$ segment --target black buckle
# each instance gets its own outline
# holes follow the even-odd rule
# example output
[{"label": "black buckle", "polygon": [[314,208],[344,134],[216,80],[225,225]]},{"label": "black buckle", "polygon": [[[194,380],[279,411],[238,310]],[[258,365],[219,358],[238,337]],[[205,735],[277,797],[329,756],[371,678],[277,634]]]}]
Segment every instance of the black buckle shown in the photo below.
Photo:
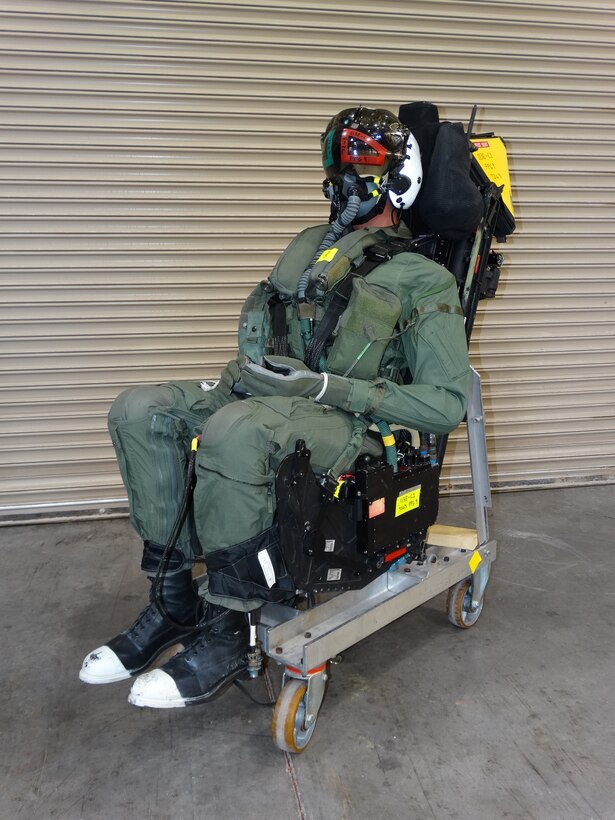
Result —
[{"label": "black buckle", "polygon": [[332,497],[337,489],[338,481],[336,477],[329,471],[320,477],[320,484],[326,495]]},{"label": "black buckle", "polygon": [[380,263],[390,260],[393,257],[385,245],[377,244],[372,245],[365,249],[364,254],[367,259]]}]

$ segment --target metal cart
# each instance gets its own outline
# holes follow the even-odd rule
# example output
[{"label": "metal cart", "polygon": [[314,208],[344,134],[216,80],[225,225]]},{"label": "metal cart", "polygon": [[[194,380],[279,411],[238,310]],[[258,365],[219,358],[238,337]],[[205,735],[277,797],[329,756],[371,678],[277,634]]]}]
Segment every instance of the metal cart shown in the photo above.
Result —
[{"label": "metal cart", "polygon": [[361,640],[448,589],[447,606],[448,620],[457,627],[467,629],[476,623],[481,614],[492,562],[496,556],[496,541],[489,538],[488,513],[491,503],[480,378],[476,371],[472,369],[472,384],[467,413],[467,435],[470,458],[475,512],[475,529],[435,524],[428,530],[425,560],[421,562],[402,561],[361,589],[348,591],[304,611],[277,604],[268,604],[263,608],[257,631],[264,652],[284,668],[282,688],[275,704],[272,729],[274,742],[282,751],[296,753],[304,750],[312,737],[325,694],[331,659]]}]

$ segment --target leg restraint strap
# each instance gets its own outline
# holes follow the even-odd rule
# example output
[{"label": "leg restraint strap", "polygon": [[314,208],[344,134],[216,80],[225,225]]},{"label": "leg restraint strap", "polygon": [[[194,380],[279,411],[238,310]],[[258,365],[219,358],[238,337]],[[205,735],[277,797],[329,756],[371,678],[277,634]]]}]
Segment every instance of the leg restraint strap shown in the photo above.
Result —
[{"label": "leg restraint strap", "polygon": [[278,527],[274,526],[241,543],[207,554],[206,561],[209,578],[209,591],[215,595],[249,600],[254,598],[269,602],[280,602],[286,600],[294,594],[295,587],[282,558],[279,541]]},{"label": "leg restraint strap", "polygon": [[[143,554],[141,564],[141,569],[149,574],[153,574],[157,573],[166,547],[147,540],[144,543]],[[171,552],[168,558],[165,574],[179,571],[184,568],[184,556],[179,550],[175,548]]]}]

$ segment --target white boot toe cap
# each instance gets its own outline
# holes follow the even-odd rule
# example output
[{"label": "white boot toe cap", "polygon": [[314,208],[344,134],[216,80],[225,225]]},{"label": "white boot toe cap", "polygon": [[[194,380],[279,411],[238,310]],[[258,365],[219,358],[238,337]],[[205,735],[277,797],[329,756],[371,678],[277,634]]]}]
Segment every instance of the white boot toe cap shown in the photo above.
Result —
[{"label": "white boot toe cap", "polygon": [[116,654],[107,646],[102,646],[90,653],[85,659],[80,670],[79,677],[81,681],[92,684],[103,684],[127,679],[131,677],[131,673],[126,669]]},{"label": "white boot toe cap", "polygon": [[184,707],[186,704],[177,687],[172,677],[161,669],[156,669],[137,678],[132,687],[128,700],[132,705],[156,708],[171,708]]}]

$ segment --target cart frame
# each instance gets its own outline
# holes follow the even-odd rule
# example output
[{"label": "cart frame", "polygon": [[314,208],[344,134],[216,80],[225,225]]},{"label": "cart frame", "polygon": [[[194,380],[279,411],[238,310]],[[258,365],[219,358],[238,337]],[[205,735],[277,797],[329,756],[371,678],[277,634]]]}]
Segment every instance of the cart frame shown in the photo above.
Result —
[{"label": "cart frame", "polygon": [[496,541],[489,538],[488,514],[491,504],[484,417],[480,378],[478,372],[472,368],[466,424],[474,503],[475,529],[434,524],[428,531],[425,561],[409,561],[405,558],[361,589],[347,591],[305,610],[279,604],[267,604],[262,610],[257,630],[263,651],[276,662],[285,666],[284,679],[294,678],[305,683],[307,688],[302,726],[304,733],[313,728],[324,696],[327,678],[327,662],[353,645],[445,591],[470,578],[466,611],[475,620],[480,613],[492,563],[496,556]]}]

